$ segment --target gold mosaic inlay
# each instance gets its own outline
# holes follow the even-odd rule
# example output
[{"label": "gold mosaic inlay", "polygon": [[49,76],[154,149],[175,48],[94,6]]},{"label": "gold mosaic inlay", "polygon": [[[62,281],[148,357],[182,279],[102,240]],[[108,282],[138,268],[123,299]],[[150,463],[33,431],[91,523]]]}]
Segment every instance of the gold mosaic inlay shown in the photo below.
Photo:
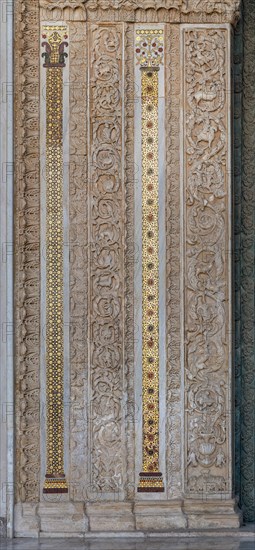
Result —
[{"label": "gold mosaic inlay", "polygon": [[141,68],[142,131],[141,135],[142,147],[142,359],[143,381],[143,470],[140,474],[138,492],[160,492],[164,491],[162,476],[159,470],[159,205],[159,135],[158,101],[159,95],[159,69],[163,59],[163,31],[157,30],[143,30],[137,31],[136,42],[136,56]]},{"label": "gold mosaic inlay", "polygon": [[64,50],[68,45],[65,41],[67,37],[67,26],[44,26],[42,35],[45,51],[42,55],[45,61],[44,66],[46,70],[46,228],[46,359],[47,385],[47,469],[46,478],[43,489],[45,493],[68,492],[64,471],[64,461],[63,376],[64,367],[63,334],[64,327],[63,316],[63,70],[66,54]]}]

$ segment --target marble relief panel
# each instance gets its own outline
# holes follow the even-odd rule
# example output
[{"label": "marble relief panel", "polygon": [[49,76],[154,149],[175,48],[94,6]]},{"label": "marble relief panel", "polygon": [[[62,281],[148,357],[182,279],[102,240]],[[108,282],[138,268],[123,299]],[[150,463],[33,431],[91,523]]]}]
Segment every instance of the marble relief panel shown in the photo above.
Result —
[{"label": "marble relief panel", "polygon": [[114,498],[115,493],[122,494],[125,481],[125,469],[124,402],[123,382],[124,378],[124,287],[123,283],[124,253],[123,239],[124,225],[123,133],[124,129],[123,104],[123,25],[102,25],[90,26],[89,79],[89,241],[89,285],[88,289],[89,303],[89,422],[90,429],[89,440],[89,467],[92,490],[102,498]]},{"label": "marble relief panel", "polygon": [[183,29],[183,46],[184,154],[184,187],[183,191],[184,253],[183,277],[184,286],[185,404],[185,433],[186,437],[185,468],[185,485],[187,493],[198,494],[231,493],[230,465],[231,447],[231,422],[230,407],[231,385],[231,318],[230,297],[231,249],[229,229],[231,198],[230,143],[229,137],[230,83],[228,65],[229,37],[227,28],[205,28],[201,27]]}]

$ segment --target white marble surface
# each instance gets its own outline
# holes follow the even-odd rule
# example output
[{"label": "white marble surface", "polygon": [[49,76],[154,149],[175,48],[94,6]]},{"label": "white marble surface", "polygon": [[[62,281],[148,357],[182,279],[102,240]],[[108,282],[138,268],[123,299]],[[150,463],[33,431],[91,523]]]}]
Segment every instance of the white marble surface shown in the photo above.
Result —
[{"label": "white marble surface", "polygon": [[1,208],[0,213],[0,321],[1,332],[0,345],[1,368],[0,387],[0,509],[1,527],[7,525],[8,536],[12,536],[13,520],[13,498],[14,492],[13,469],[13,435],[14,431],[13,424],[14,409],[13,404],[13,278],[13,124],[12,120],[13,116],[13,58],[12,49],[13,27],[13,0],[6,2],[1,2],[0,34],[1,53],[0,112],[0,201]]},{"label": "white marble surface", "polygon": [[57,539],[53,540],[45,539],[37,541],[32,539],[16,539],[5,541],[0,541],[0,546],[1,550],[78,550],[82,549],[85,550],[213,550],[254,550],[254,540],[242,540],[231,536],[214,538],[213,537],[179,538],[158,538],[152,539],[148,538],[140,539],[120,538],[110,539],[95,539],[86,540],[66,539],[65,541]]}]

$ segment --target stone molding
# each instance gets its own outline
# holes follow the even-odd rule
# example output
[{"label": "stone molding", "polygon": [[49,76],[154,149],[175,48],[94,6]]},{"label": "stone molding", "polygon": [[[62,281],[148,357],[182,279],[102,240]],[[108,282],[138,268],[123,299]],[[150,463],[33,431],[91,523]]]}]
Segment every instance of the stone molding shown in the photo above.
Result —
[{"label": "stone molding", "polygon": [[81,1],[73,0],[40,0],[40,7],[43,11],[44,17],[50,16],[55,19],[61,15],[70,20],[95,20],[139,22],[169,22],[184,23],[188,22],[197,23],[208,22],[221,23],[225,22],[235,24],[239,17],[239,12],[240,0],[215,0],[211,2],[207,0],[85,0]]}]

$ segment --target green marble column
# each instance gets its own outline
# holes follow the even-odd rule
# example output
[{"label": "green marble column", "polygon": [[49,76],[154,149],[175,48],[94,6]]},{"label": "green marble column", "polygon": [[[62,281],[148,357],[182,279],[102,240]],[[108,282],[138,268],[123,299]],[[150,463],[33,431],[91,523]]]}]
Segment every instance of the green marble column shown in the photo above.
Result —
[{"label": "green marble column", "polygon": [[236,400],[236,414],[235,418],[236,430],[236,467],[235,471],[236,481],[236,492],[240,500],[240,506],[243,511],[245,522],[255,522],[255,315],[254,300],[255,270],[254,266],[255,252],[255,105],[255,0],[243,0],[242,17],[235,32],[234,63],[234,84],[235,108],[234,131],[234,193],[235,199],[234,210],[235,218],[234,253],[235,291],[235,325],[236,329],[235,340]]}]

